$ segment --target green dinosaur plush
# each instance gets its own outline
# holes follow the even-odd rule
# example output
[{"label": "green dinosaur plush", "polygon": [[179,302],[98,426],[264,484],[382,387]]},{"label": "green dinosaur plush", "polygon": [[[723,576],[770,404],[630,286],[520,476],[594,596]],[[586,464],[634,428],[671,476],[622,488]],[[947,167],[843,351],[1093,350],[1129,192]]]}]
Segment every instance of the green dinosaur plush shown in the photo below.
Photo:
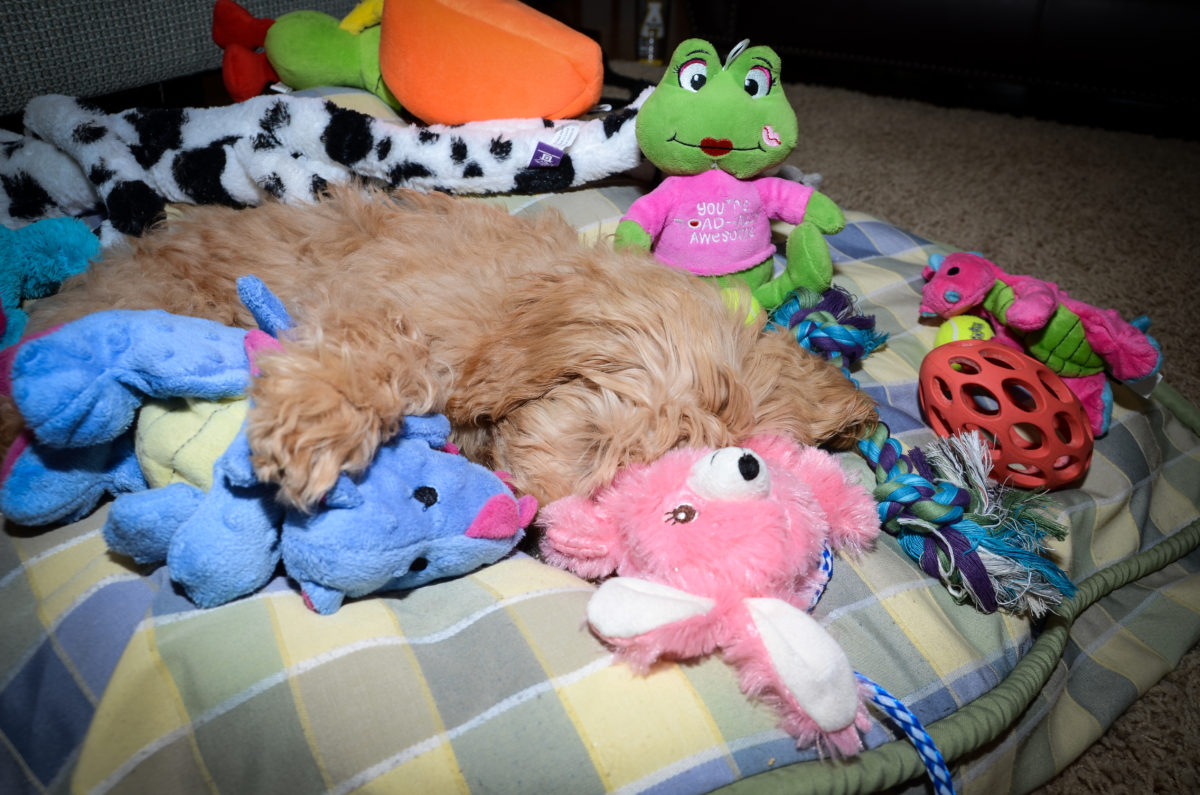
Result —
[{"label": "green dinosaur plush", "polygon": [[380,25],[366,27],[358,35],[343,28],[335,17],[316,11],[295,11],[280,16],[266,33],[265,48],[269,61],[283,83],[297,90],[321,86],[338,86],[362,88],[372,92],[393,108],[400,110],[400,104],[384,82],[381,74],[379,54],[381,31]]},{"label": "green dinosaur plush", "polygon": [[518,0],[408,0],[386,3],[381,0],[363,0],[341,21],[317,11],[294,11],[273,19],[257,18],[233,0],[216,0],[213,12],[213,40],[223,49],[222,74],[228,92],[238,102],[254,96],[278,79],[294,89],[334,86],[367,89],[395,109],[403,109],[427,124],[461,124],[476,121],[515,119],[564,119],[582,115],[598,101],[603,80],[603,62],[598,42]]},{"label": "green dinosaur plush", "polygon": [[[822,294],[831,286],[832,263],[824,235],[839,232],[846,222],[835,202],[810,187],[785,178],[758,176],[783,162],[798,142],[798,121],[780,83],[781,58],[769,47],[737,45],[723,64],[714,47],[702,39],[689,39],[677,46],[665,74],[637,115],[637,138],[645,156],[667,176],[655,190],[635,202],[617,227],[616,246],[650,250],[662,262],[713,279],[724,288],[744,280],[757,302],[769,310],[779,305],[798,287]],[[786,242],[786,267],[776,276],[770,223],[773,218],[795,225]]]},{"label": "green dinosaur plush", "polygon": [[347,26],[334,17],[318,11],[303,10],[286,13],[276,19],[256,18],[233,0],[216,0],[213,16],[213,39],[223,49],[222,78],[233,100],[243,101],[259,94],[269,84],[280,81],[296,90],[325,86],[334,86],[365,89],[373,93],[394,109],[400,110],[400,103],[385,84],[381,75],[379,53],[381,37],[381,25]]}]

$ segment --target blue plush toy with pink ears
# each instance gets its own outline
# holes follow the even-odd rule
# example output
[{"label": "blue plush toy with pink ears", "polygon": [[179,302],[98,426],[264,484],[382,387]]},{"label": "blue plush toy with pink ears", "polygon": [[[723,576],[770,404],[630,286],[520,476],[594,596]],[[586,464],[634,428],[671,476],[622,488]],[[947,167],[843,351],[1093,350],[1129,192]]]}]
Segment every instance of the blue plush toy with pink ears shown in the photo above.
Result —
[{"label": "blue plush toy with pink ears", "polygon": [[[382,447],[366,472],[342,476],[313,514],[287,508],[275,499],[275,486],[258,482],[243,429],[214,462],[212,485],[207,491],[183,482],[148,490],[135,454],[132,426],[146,399],[183,396],[219,399],[244,393],[254,352],[278,344],[274,336],[153,310],[100,312],[23,343],[12,358],[12,395],[28,424],[23,441],[10,452],[0,490],[0,510],[11,520],[32,526],[75,520],[92,511],[106,493],[116,495],[102,532],[111,549],[146,565],[166,562],[172,578],[199,607],[217,606],[260,589],[282,568],[299,586],[308,605],[318,613],[335,613],[345,598],[414,587],[467,572],[499,560],[515,547],[538,507],[532,496],[517,498],[499,475],[460,456],[448,446],[449,422],[443,415],[406,417],[402,431]],[[284,308],[257,278],[243,277],[238,293],[264,329],[278,336],[292,325]]]}]

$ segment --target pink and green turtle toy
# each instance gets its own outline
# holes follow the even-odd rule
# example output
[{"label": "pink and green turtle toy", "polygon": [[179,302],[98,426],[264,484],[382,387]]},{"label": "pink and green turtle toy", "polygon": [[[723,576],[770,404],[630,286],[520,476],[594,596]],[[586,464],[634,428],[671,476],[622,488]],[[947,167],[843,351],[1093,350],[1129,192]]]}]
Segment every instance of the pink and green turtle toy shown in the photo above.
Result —
[{"label": "pink and green turtle toy", "polygon": [[990,261],[974,253],[958,252],[946,256],[933,254],[924,272],[925,283],[920,308],[922,316],[948,319],[971,311],[990,321],[998,341],[1022,351],[1049,366],[1080,399],[1088,415],[1093,434],[1099,436],[1108,430],[1114,398],[1105,374],[1107,370],[1120,380],[1152,387],[1161,365],[1162,355],[1158,343],[1144,331],[1149,321],[1125,322],[1115,310],[1098,308],[1072,298],[1055,284],[1032,276],[1009,274]]},{"label": "pink and green turtle toy", "polygon": [[[667,176],[657,188],[634,203],[618,225],[616,246],[648,249],[663,263],[714,279],[725,288],[736,278],[746,282],[756,300],[769,310],[781,304],[792,290],[803,287],[821,294],[831,286],[832,263],[824,235],[839,232],[845,224],[843,213],[832,200],[806,185],[780,177],[758,176],[783,162],[798,142],[798,121],[780,82],[781,59],[770,47],[738,44],[723,63],[713,46],[702,39],[689,39],[677,46],[664,77],[638,113],[636,132],[643,154]],[[794,225],[786,244],[786,267],[777,275],[770,222],[775,218]]]}]

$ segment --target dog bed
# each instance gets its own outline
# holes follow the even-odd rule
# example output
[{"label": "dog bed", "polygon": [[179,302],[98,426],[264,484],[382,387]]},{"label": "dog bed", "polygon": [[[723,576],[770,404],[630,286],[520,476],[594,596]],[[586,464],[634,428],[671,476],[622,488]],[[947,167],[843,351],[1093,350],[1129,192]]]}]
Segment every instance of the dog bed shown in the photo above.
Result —
[{"label": "dog bed", "polygon": [[[829,761],[795,749],[766,709],[748,704],[721,662],[659,667],[648,679],[631,676],[582,627],[592,585],[520,555],[461,579],[351,605],[327,619],[306,612],[288,583],[279,579],[260,595],[216,610],[198,611],[173,590],[164,571],[138,572],[107,553],[99,533],[104,509],[80,523],[41,534],[6,525],[0,584],[8,609],[4,675],[0,682],[0,730],[7,740],[0,784],[22,790],[139,791],[148,788],[348,791],[365,787],[515,791],[708,791],[726,786],[809,791],[869,791],[903,783],[925,791],[918,756],[883,717],[865,740],[871,750],[850,761]],[[1098,444],[1090,475],[1080,488],[1054,494],[1055,517],[1072,527],[1055,558],[1081,586],[1079,595],[1046,622],[975,613],[923,575],[887,536],[862,560],[838,562],[832,586],[817,611],[861,671],[907,702],[951,760],[959,791],[1026,790],[1049,778],[1092,742],[1126,706],[1160,678],[1200,636],[1194,573],[1199,562],[1196,412],[1164,384],[1147,401],[1119,388],[1113,430]],[[950,251],[868,216],[850,213],[848,229],[831,240],[840,285],[852,292],[890,340],[853,372],[896,436],[911,446],[933,439],[916,406],[916,368],[933,344],[933,329],[916,323],[921,268],[930,253]],[[588,241],[608,237],[643,186],[617,183],[603,188],[491,198],[514,213],[561,212]],[[370,94],[316,89],[296,94],[303,103],[315,98],[390,121],[395,117]],[[610,138],[608,125],[600,171],[620,167],[629,147]],[[302,162],[318,171],[329,164],[315,148]],[[869,478],[863,461],[848,453],[842,463]],[[173,199],[174,183],[154,183],[164,201]],[[55,112],[75,111],[62,97]]]},{"label": "dog bed", "polygon": [[[361,790],[532,792],[872,791],[897,786],[926,791],[922,765],[912,747],[881,713],[864,740],[869,750],[852,759],[821,759],[776,728],[773,712],[742,697],[732,670],[715,657],[687,665],[663,664],[643,678],[616,664],[583,624],[593,585],[520,553],[460,579],[349,603],[332,616],[317,616],[283,578],[248,598],[213,609],[197,609],[173,589],[163,568],[145,572],[108,553],[100,533],[104,508],[79,522],[40,533],[6,524],[0,544],[0,792],[349,792]],[[1089,474],[1080,487],[1053,493],[1050,511],[1071,530],[1055,547],[1057,561],[1080,587],[1076,595],[1045,621],[981,612],[957,603],[885,534],[870,555],[835,562],[832,582],[815,612],[859,670],[908,704],[949,760],[959,792],[1025,791],[1047,780],[1090,745],[1125,708],[1174,666],[1200,636],[1200,424],[1196,410],[1163,383],[1147,400],[1118,385],[1111,430],[1097,442]],[[853,372],[897,437],[912,447],[934,439],[917,409],[916,370],[934,343],[935,328],[917,323],[922,267],[931,253],[953,250],[861,213],[849,212],[847,229],[830,239],[838,284],[853,293],[889,339]],[[558,210],[589,240],[610,235],[640,187],[617,182],[578,191],[489,198],[521,214]],[[865,462],[854,453],[843,453],[843,465],[869,479]]]}]

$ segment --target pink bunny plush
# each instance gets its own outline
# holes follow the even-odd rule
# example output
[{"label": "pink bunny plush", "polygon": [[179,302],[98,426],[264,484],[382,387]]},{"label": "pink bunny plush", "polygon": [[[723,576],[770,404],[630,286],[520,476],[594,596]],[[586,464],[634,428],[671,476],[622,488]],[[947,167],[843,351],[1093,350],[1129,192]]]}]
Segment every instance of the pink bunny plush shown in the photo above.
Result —
[{"label": "pink bunny plush", "polygon": [[809,613],[829,577],[822,565],[827,548],[856,553],[870,546],[880,530],[876,504],[865,488],[850,481],[833,455],[778,436],[759,436],[739,447],[674,450],[652,464],[630,466],[593,498],[570,496],[542,508],[542,551],[548,561],[590,579],[618,575],[604,581],[588,604],[587,617],[592,630],[634,669],[644,673],[658,659],[686,660],[719,651],[737,669],[743,691],[772,705],[782,716],[781,726],[796,738],[798,748],[815,743],[824,751],[853,754],[870,722],[853,668],[839,644]]}]

